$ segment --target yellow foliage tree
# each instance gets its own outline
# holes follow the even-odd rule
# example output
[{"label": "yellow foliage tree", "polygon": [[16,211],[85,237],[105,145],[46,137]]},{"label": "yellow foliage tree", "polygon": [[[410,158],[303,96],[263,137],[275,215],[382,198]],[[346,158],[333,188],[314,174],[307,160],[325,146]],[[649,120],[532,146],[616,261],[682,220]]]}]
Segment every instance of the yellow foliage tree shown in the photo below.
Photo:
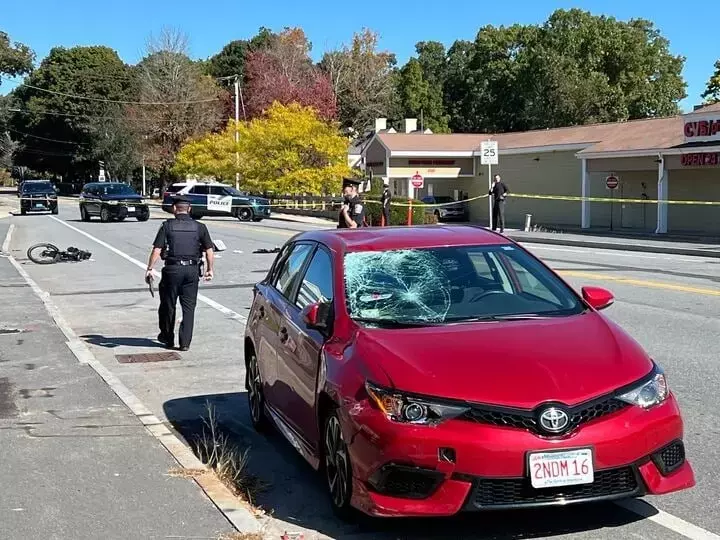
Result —
[{"label": "yellow foliage tree", "polygon": [[239,150],[240,158],[239,169],[243,190],[259,192],[272,192],[284,194],[327,194],[341,191],[341,178],[352,174],[347,161],[348,140],[339,133],[338,126],[322,121],[313,109],[293,103],[286,105],[276,102],[266,110],[264,115],[238,127],[240,142],[235,146],[235,123],[230,121],[225,131],[188,142],[177,154],[175,172],[179,174],[193,174],[213,177],[220,180],[231,181],[237,170],[235,163],[235,150]]}]

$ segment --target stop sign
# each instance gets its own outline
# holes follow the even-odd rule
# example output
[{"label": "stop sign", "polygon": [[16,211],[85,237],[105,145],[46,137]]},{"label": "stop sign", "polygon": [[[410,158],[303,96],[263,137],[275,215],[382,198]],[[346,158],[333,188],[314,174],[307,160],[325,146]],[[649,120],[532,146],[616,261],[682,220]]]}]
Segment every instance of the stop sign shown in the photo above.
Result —
[{"label": "stop sign", "polygon": [[608,189],[613,190],[617,188],[619,184],[619,181],[617,177],[613,176],[608,176],[606,179],[606,185]]},{"label": "stop sign", "polygon": [[418,188],[422,188],[424,185],[424,180],[423,176],[419,174],[416,174],[411,177],[411,182],[413,187]]}]

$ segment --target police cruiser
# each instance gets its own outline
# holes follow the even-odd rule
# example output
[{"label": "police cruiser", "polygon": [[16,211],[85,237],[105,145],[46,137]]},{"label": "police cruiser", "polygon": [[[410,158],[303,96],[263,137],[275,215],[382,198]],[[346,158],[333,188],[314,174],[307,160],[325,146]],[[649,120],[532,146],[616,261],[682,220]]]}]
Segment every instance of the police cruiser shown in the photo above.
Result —
[{"label": "police cruiser", "polygon": [[192,217],[199,219],[205,216],[230,216],[235,217],[242,221],[253,221],[258,222],[265,218],[269,218],[271,214],[270,203],[267,199],[246,194],[230,186],[220,183],[191,182],[173,183],[165,192],[163,197],[162,208],[165,212],[172,213],[173,198],[179,195],[183,195],[190,200]]}]

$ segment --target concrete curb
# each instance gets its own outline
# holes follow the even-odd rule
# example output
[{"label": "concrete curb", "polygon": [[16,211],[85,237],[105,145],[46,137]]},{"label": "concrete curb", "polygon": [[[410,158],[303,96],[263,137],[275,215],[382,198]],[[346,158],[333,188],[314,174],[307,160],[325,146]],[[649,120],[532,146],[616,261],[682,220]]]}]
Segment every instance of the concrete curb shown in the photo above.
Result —
[{"label": "concrete curb", "polygon": [[600,249],[661,254],[668,254],[712,258],[720,258],[720,246],[718,246],[718,251],[709,251],[698,248],[685,248],[668,246],[646,245],[631,243],[626,244],[591,240],[570,239],[564,238],[560,235],[556,238],[525,236],[518,236],[511,234],[506,234],[507,237],[518,243],[531,243]]}]

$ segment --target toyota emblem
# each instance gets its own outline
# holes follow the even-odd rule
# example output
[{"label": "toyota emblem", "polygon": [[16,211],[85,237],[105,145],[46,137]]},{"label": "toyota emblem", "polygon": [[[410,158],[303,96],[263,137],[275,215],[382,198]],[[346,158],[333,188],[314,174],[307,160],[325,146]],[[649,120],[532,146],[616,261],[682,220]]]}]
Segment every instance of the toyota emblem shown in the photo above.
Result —
[{"label": "toyota emblem", "polygon": [[567,413],[561,409],[554,407],[549,407],[540,414],[539,419],[541,427],[546,431],[552,433],[559,433],[565,430],[569,424],[569,417]]}]

